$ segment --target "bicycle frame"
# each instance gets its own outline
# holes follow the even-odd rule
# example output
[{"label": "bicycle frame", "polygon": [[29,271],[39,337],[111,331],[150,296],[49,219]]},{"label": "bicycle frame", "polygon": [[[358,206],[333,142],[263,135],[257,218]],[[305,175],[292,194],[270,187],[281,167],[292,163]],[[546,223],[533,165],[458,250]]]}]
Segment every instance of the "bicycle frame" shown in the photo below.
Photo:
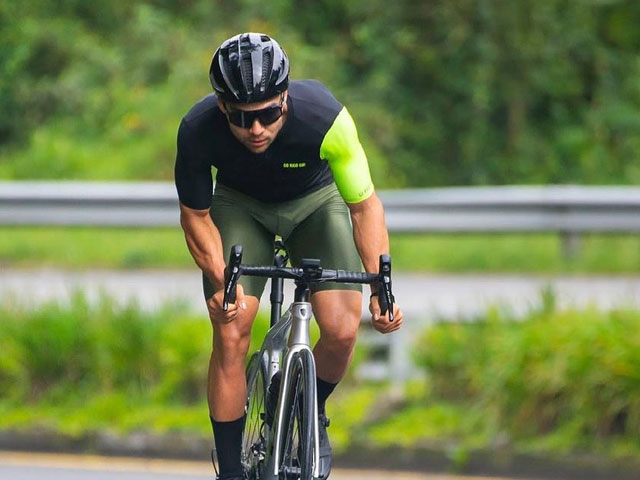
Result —
[{"label": "bicycle frame", "polygon": [[[235,302],[235,288],[240,275],[244,274],[271,278],[273,282],[271,290],[271,326],[257,355],[258,366],[252,367],[262,369],[263,385],[265,398],[269,396],[268,388],[275,373],[282,367],[283,372],[274,419],[270,428],[263,417],[264,435],[260,434],[261,440],[266,443],[264,450],[260,449],[259,462],[263,465],[261,480],[280,480],[281,453],[290,443],[283,444],[284,433],[290,426],[291,417],[285,418],[287,408],[292,402],[292,391],[298,388],[298,378],[303,378],[305,411],[302,415],[304,427],[300,427],[299,433],[307,436],[303,445],[313,444],[312,452],[305,448],[307,458],[301,467],[301,473],[317,479],[320,475],[319,431],[315,363],[310,345],[310,324],[312,313],[310,298],[310,285],[327,281],[376,284],[382,313],[388,312],[389,321],[393,321],[393,296],[391,290],[391,258],[385,254],[380,255],[378,273],[351,272],[340,270],[323,269],[318,259],[302,259],[300,267],[285,267],[286,257],[276,253],[274,267],[242,265],[242,245],[234,245],[231,250],[226,272],[223,308],[226,312],[230,302]],[[283,301],[282,288],[284,278],[294,279],[296,284],[294,301],[284,315],[280,316],[281,306]],[[247,407],[250,400],[251,382],[247,398]],[[311,461],[314,470],[306,470]],[[297,377],[299,367],[304,377]],[[284,469],[285,477],[293,472]],[[292,466],[294,475],[298,467]]]}]

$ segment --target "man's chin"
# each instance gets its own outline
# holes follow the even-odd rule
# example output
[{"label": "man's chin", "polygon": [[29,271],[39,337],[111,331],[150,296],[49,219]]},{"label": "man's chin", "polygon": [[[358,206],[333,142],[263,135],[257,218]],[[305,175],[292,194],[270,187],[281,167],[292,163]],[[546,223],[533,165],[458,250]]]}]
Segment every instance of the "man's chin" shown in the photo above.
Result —
[{"label": "man's chin", "polygon": [[253,153],[261,153],[265,152],[268,148],[270,144],[269,142],[265,142],[264,144],[257,145],[250,143],[246,143],[245,146]]}]

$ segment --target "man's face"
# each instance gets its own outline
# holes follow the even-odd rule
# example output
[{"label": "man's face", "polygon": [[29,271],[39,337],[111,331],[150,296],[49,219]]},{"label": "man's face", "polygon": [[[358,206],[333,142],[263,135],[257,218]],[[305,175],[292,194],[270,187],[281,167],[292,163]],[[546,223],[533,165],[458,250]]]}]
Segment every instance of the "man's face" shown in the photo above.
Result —
[{"label": "man's face", "polygon": [[[220,110],[227,116],[227,120],[231,131],[236,138],[248,149],[254,153],[262,153],[270,146],[277,136],[285,121],[287,114],[287,91],[282,96],[280,95],[266,101],[262,102],[246,104],[233,104],[218,102]],[[282,116],[274,122],[264,126],[257,117],[247,128],[241,127],[233,124],[229,119],[230,114],[235,111],[248,112],[253,112],[278,106],[282,106]]]}]

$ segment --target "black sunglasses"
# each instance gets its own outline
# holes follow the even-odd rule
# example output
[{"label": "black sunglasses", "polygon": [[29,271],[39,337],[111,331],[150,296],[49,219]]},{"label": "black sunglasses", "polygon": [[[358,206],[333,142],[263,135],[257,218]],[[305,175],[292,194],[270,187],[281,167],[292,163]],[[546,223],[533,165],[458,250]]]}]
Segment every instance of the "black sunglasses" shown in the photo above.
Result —
[{"label": "black sunglasses", "polygon": [[236,110],[230,109],[227,105],[227,116],[231,124],[243,128],[251,128],[256,118],[263,127],[271,124],[278,120],[283,114],[283,104],[282,102],[278,105],[274,105],[258,110],[247,111],[241,110]]}]

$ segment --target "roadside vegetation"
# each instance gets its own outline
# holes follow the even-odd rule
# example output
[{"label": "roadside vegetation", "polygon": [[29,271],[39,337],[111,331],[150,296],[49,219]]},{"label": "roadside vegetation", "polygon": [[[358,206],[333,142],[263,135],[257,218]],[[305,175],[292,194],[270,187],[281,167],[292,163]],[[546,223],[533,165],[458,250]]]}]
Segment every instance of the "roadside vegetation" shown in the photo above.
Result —
[{"label": "roadside vegetation", "polygon": [[[520,234],[410,235],[392,234],[391,239],[391,252],[395,271],[407,272],[496,272],[637,274],[640,270],[640,237],[631,235],[584,235],[577,257],[570,259],[566,257],[560,236],[552,234]],[[182,232],[177,228],[144,229],[21,227],[0,227],[0,268],[117,269],[189,269],[195,267],[186,247]]]},{"label": "roadside vegetation", "polygon": [[430,0],[279,1],[247,0],[240,2],[201,0],[96,0],[90,3],[80,0],[0,2],[0,112],[0,179],[171,179],[175,153],[175,135],[180,118],[199,98],[211,92],[207,74],[212,52],[224,39],[243,30],[271,33],[285,48],[291,59],[293,78],[316,78],[325,82],[354,115],[378,188],[534,183],[637,184],[640,180],[640,98],[636,81],[640,74],[639,3],[632,0],[568,2],[561,0],[538,2],[511,2],[506,6],[490,1],[441,2]]},{"label": "roadside vegetation", "polygon": [[[207,424],[206,405],[206,378],[212,334],[206,314],[191,314],[183,304],[170,304],[155,312],[143,311],[133,303],[120,307],[105,297],[91,305],[82,294],[77,294],[65,305],[51,303],[32,309],[5,299],[0,307],[0,389],[3,393],[0,402],[0,429],[39,426],[71,434],[81,433],[86,430],[103,429],[119,432],[143,429],[158,431],[177,429],[203,433]],[[268,320],[262,315],[256,321],[253,332],[255,341],[251,348],[257,348],[257,341],[265,334]]]},{"label": "roadside vegetation", "polygon": [[[425,372],[426,382],[409,389],[406,404],[386,420],[368,430],[375,442],[406,444],[419,443],[429,444],[451,443],[463,448],[505,448],[520,452],[556,455],[587,452],[618,457],[637,457],[640,449],[640,311],[622,308],[606,311],[595,309],[558,309],[553,291],[545,291],[540,306],[520,317],[496,308],[477,318],[453,319],[435,324],[418,339],[414,353],[415,361]],[[406,434],[400,439],[393,433],[400,429]],[[420,421],[425,428],[416,427]]]},{"label": "roadside vegetation", "polygon": [[[519,452],[557,455],[586,452],[616,458],[640,454],[640,312],[631,310],[557,310],[552,292],[544,294],[542,305],[520,318],[494,308],[475,319],[448,319],[431,326],[413,345],[415,362],[424,373],[424,378],[408,384],[401,401],[390,401],[385,384],[362,383],[350,375],[327,406],[332,417],[332,435],[337,451],[344,451],[354,444],[446,448],[460,452],[498,448]],[[0,430],[45,428],[73,435],[99,430],[123,433],[138,431],[157,432],[183,432],[210,436],[206,403],[206,378],[211,332],[206,315],[190,314],[178,303],[150,313],[134,305],[118,306],[106,298],[91,306],[80,294],[67,305],[49,304],[31,310],[5,299],[0,305]],[[266,316],[260,316],[254,329],[252,350],[268,328]],[[359,349],[355,363],[363,360],[365,352]]]}]

